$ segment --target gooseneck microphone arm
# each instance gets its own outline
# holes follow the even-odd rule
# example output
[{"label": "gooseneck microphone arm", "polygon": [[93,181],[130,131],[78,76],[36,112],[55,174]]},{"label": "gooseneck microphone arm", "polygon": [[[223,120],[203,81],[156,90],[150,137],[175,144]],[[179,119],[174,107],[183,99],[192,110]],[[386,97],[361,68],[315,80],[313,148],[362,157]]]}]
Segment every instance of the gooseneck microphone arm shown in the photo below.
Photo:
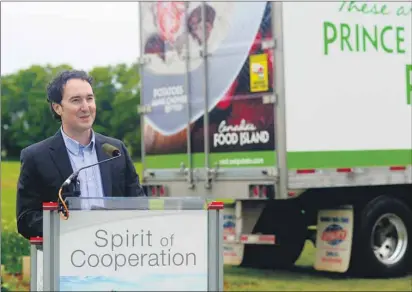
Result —
[{"label": "gooseneck microphone arm", "polygon": [[61,188],[62,188],[69,185],[72,181],[76,180],[80,172],[81,171],[88,168],[92,167],[96,165],[102,164],[106,162],[110,161],[117,158],[121,156],[122,155],[117,155],[119,156],[115,156],[108,159],[103,160],[93,164],[87,165],[78,169],[78,170],[72,173],[65,181],[61,186]]},{"label": "gooseneck microphone arm", "polygon": [[64,200],[62,196],[62,192],[63,188],[69,185],[74,181],[76,181],[79,174],[82,170],[101,164],[105,163],[120,157],[121,156],[121,152],[115,147],[109,144],[105,143],[102,147],[103,151],[108,155],[112,157],[109,158],[80,168],[74,172],[64,181],[59,190],[58,197],[60,203],[59,210],[60,214],[63,219],[67,220],[69,216],[69,212],[68,207],[65,200]]}]

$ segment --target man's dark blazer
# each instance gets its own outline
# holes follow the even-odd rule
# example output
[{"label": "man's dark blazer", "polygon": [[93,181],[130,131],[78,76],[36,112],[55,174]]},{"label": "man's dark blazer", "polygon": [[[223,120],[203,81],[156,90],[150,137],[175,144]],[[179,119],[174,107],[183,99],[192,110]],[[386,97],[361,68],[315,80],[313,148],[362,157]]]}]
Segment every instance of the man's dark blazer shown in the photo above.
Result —
[{"label": "man's dark blazer", "polygon": [[[23,149],[20,156],[21,166],[17,189],[16,214],[18,232],[23,236],[28,239],[35,236],[42,236],[42,202],[57,201],[59,188],[73,171],[60,129],[55,135],[47,139]],[[105,196],[133,197],[138,196],[144,196],[145,194],[139,183],[139,179],[131,159],[123,142],[119,140],[96,133],[95,134],[95,148],[99,162],[110,157],[102,150],[102,146],[105,142],[118,148],[123,156],[106,163],[99,165],[101,173],[103,188]]]}]

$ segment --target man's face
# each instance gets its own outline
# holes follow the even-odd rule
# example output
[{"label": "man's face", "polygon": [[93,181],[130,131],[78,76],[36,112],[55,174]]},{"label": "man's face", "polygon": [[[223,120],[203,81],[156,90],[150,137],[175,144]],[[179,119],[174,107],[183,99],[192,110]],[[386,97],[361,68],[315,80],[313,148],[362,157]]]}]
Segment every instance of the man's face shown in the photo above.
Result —
[{"label": "man's face", "polygon": [[91,129],[96,115],[96,105],[92,87],[88,82],[80,79],[70,79],[64,87],[61,105],[54,105],[55,110],[61,117],[63,126],[69,130],[78,133]]}]

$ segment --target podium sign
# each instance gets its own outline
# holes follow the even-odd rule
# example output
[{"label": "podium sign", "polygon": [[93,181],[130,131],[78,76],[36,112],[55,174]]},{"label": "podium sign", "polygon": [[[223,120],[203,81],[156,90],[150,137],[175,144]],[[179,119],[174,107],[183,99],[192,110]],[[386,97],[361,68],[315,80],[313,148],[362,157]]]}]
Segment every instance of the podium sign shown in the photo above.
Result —
[{"label": "podium sign", "polygon": [[93,199],[93,203],[100,200],[93,209],[81,209],[87,199],[70,198],[68,202],[70,211],[69,220],[64,220],[59,217],[56,203],[44,204],[43,235],[43,291],[223,291],[223,274],[222,225],[220,209],[224,206],[219,203],[206,204],[205,200],[197,198],[144,198],[115,198]]}]

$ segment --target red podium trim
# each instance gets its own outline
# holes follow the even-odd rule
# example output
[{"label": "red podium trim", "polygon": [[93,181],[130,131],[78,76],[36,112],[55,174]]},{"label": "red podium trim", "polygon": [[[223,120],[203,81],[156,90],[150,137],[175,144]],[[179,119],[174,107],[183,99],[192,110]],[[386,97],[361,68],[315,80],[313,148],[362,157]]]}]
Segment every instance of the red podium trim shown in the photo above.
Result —
[{"label": "red podium trim", "polygon": [[58,208],[58,203],[54,202],[44,202],[43,205],[43,210],[57,210]]},{"label": "red podium trim", "polygon": [[219,201],[215,201],[211,202],[208,206],[208,210],[220,210],[224,209],[224,203]]},{"label": "red podium trim", "polygon": [[30,237],[30,243],[33,244],[42,244],[43,242],[43,238],[38,236],[39,237]]}]

